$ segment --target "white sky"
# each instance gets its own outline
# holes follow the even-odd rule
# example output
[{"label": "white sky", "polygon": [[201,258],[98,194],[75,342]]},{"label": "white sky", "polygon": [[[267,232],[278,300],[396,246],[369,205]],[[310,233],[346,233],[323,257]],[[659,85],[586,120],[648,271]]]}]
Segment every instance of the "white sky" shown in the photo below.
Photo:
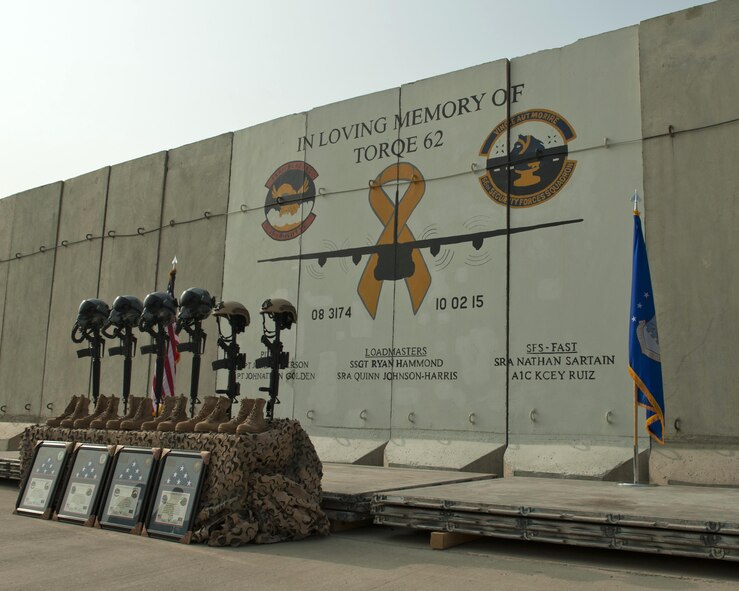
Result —
[{"label": "white sky", "polygon": [[511,58],[572,43],[577,39],[636,24],[646,19],[705,3],[701,0],[419,0],[200,0],[0,0],[0,197],[78,175],[107,166],[318,106],[502,58]]}]

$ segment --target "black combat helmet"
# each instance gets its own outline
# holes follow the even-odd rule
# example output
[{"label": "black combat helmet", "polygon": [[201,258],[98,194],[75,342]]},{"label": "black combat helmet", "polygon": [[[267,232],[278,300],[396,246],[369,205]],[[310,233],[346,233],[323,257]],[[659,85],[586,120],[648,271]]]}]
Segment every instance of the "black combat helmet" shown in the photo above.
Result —
[{"label": "black combat helmet", "polygon": [[155,324],[160,323],[166,325],[176,318],[176,303],[172,295],[165,291],[160,292],[153,292],[146,297],[143,303],[143,311],[139,323],[139,328],[143,330],[147,330]]},{"label": "black combat helmet", "polygon": [[120,328],[133,327],[137,325],[143,310],[143,304],[137,297],[128,295],[117,296],[114,302],[108,318],[107,324]]},{"label": "black combat helmet", "polygon": [[81,330],[93,330],[103,328],[107,320],[110,313],[110,309],[104,301],[97,299],[87,299],[82,301],[79,307],[76,324]]},{"label": "black combat helmet", "polygon": [[180,310],[179,315],[179,320],[186,322],[193,320],[203,320],[209,316],[214,306],[214,300],[206,289],[194,287],[188,289],[182,293],[179,303]]}]

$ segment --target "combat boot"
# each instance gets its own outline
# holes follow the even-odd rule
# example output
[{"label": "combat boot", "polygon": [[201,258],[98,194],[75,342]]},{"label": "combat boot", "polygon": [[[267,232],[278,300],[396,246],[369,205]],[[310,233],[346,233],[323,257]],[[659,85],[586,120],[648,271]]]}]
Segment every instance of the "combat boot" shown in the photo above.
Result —
[{"label": "combat boot", "polygon": [[152,430],[156,430],[158,424],[164,420],[167,420],[172,413],[178,399],[173,396],[164,398],[163,407],[159,416],[150,420],[145,421],[141,426],[140,429],[144,431]]},{"label": "combat boot", "polygon": [[194,430],[196,432],[217,432],[219,425],[227,421],[228,419],[228,411],[231,405],[231,399],[225,395],[217,399],[217,404],[209,416],[203,421],[196,423]]},{"label": "combat boot", "polygon": [[131,419],[122,420],[118,429],[125,430],[138,430],[144,422],[151,420],[152,416],[152,400],[147,397],[142,399],[134,415]]},{"label": "combat boot", "polygon": [[240,406],[238,414],[227,422],[221,423],[218,428],[218,433],[224,433],[235,434],[237,426],[247,419],[254,405],[254,400],[246,398],[247,399],[242,400]]},{"label": "combat boot", "polygon": [[188,399],[184,395],[177,398],[174,408],[170,416],[157,424],[156,429],[158,431],[174,431],[177,424],[188,420],[187,413],[187,407]]},{"label": "combat boot", "polygon": [[195,425],[204,420],[212,413],[218,401],[218,396],[207,396],[198,414],[194,418],[177,423],[175,427],[175,432],[193,432]]},{"label": "combat boot", "polygon": [[64,419],[60,422],[59,426],[63,428],[73,428],[75,420],[88,416],[90,399],[84,396],[80,396],[74,411],[68,418]]},{"label": "combat boot", "polygon": [[111,395],[108,400],[108,404],[103,413],[89,423],[89,428],[94,429],[105,429],[108,421],[116,418],[117,416],[120,398]]},{"label": "combat boot", "polygon": [[74,411],[78,402],[79,397],[76,395],[74,395],[62,413],[58,416],[53,418],[49,418],[46,423],[47,426],[56,427],[60,425],[61,421],[69,417]]},{"label": "combat boot", "polygon": [[141,400],[146,399],[133,396],[128,396],[128,411],[124,417],[116,417],[106,422],[106,429],[111,430],[116,430],[120,428],[120,423],[124,420],[132,419],[135,415]]},{"label": "combat boot", "polygon": [[109,397],[101,394],[99,397],[93,413],[87,416],[75,420],[73,424],[75,429],[87,429],[92,421],[96,419],[104,413],[109,403]]},{"label": "combat boot", "polygon": [[253,407],[247,419],[236,428],[236,433],[239,434],[251,433],[252,434],[264,432],[268,428],[264,417],[264,408],[267,400],[258,397],[254,402]]}]

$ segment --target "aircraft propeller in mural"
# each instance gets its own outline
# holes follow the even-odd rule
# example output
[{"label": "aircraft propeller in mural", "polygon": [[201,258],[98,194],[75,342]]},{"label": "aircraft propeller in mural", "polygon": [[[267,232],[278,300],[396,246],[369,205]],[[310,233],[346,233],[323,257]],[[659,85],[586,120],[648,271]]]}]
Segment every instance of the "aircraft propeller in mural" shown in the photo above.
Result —
[{"label": "aircraft propeller in mural", "polygon": [[[438,255],[442,246],[469,243],[477,250],[481,248],[485,239],[581,222],[583,219],[571,219],[511,228],[503,228],[472,233],[416,240],[406,223],[425,192],[425,182],[419,170],[410,163],[400,163],[386,168],[370,185],[370,204],[374,212],[385,226],[376,244],[358,247],[277,257],[257,261],[261,263],[294,260],[315,260],[322,268],[331,258],[350,258],[357,266],[365,255],[369,258],[358,287],[358,293],[371,316],[375,319],[382,283],[387,280],[392,281],[405,280],[411,300],[414,314],[418,311],[431,283],[431,276],[421,253],[421,249],[428,249],[432,256]],[[407,181],[407,187],[402,197],[393,199],[384,191],[384,184]]]}]

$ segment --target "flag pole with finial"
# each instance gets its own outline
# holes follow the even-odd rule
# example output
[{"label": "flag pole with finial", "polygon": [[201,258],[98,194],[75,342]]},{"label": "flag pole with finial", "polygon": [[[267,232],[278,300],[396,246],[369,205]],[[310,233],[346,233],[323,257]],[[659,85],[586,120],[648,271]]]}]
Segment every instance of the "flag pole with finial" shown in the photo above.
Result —
[{"label": "flag pole with finial", "polygon": [[[168,348],[172,346],[170,332],[167,328],[166,333],[161,335],[164,345],[160,352],[161,354],[157,360],[157,376],[155,382],[156,412],[156,416],[159,417],[162,409],[163,397],[164,361],[164,357]],[[178,262],[175,254],[172,263],[172,267],[169,273],[169,278],[167,290],[174,299],[174,284],[177,271],[176,267]],[[173,383],[169,386],[173,389]]]},{"label": "flag pole with finial", "polygon": [[[638,392],[636,382],[634,382],[633,387],[633,472],[633,485],[639,485],[639,453],[638,430]],[[632,197],[633,207],[633,215],[638,216],[640,215],[638,203],[640,201],[640,197],[636,188]]]}]

